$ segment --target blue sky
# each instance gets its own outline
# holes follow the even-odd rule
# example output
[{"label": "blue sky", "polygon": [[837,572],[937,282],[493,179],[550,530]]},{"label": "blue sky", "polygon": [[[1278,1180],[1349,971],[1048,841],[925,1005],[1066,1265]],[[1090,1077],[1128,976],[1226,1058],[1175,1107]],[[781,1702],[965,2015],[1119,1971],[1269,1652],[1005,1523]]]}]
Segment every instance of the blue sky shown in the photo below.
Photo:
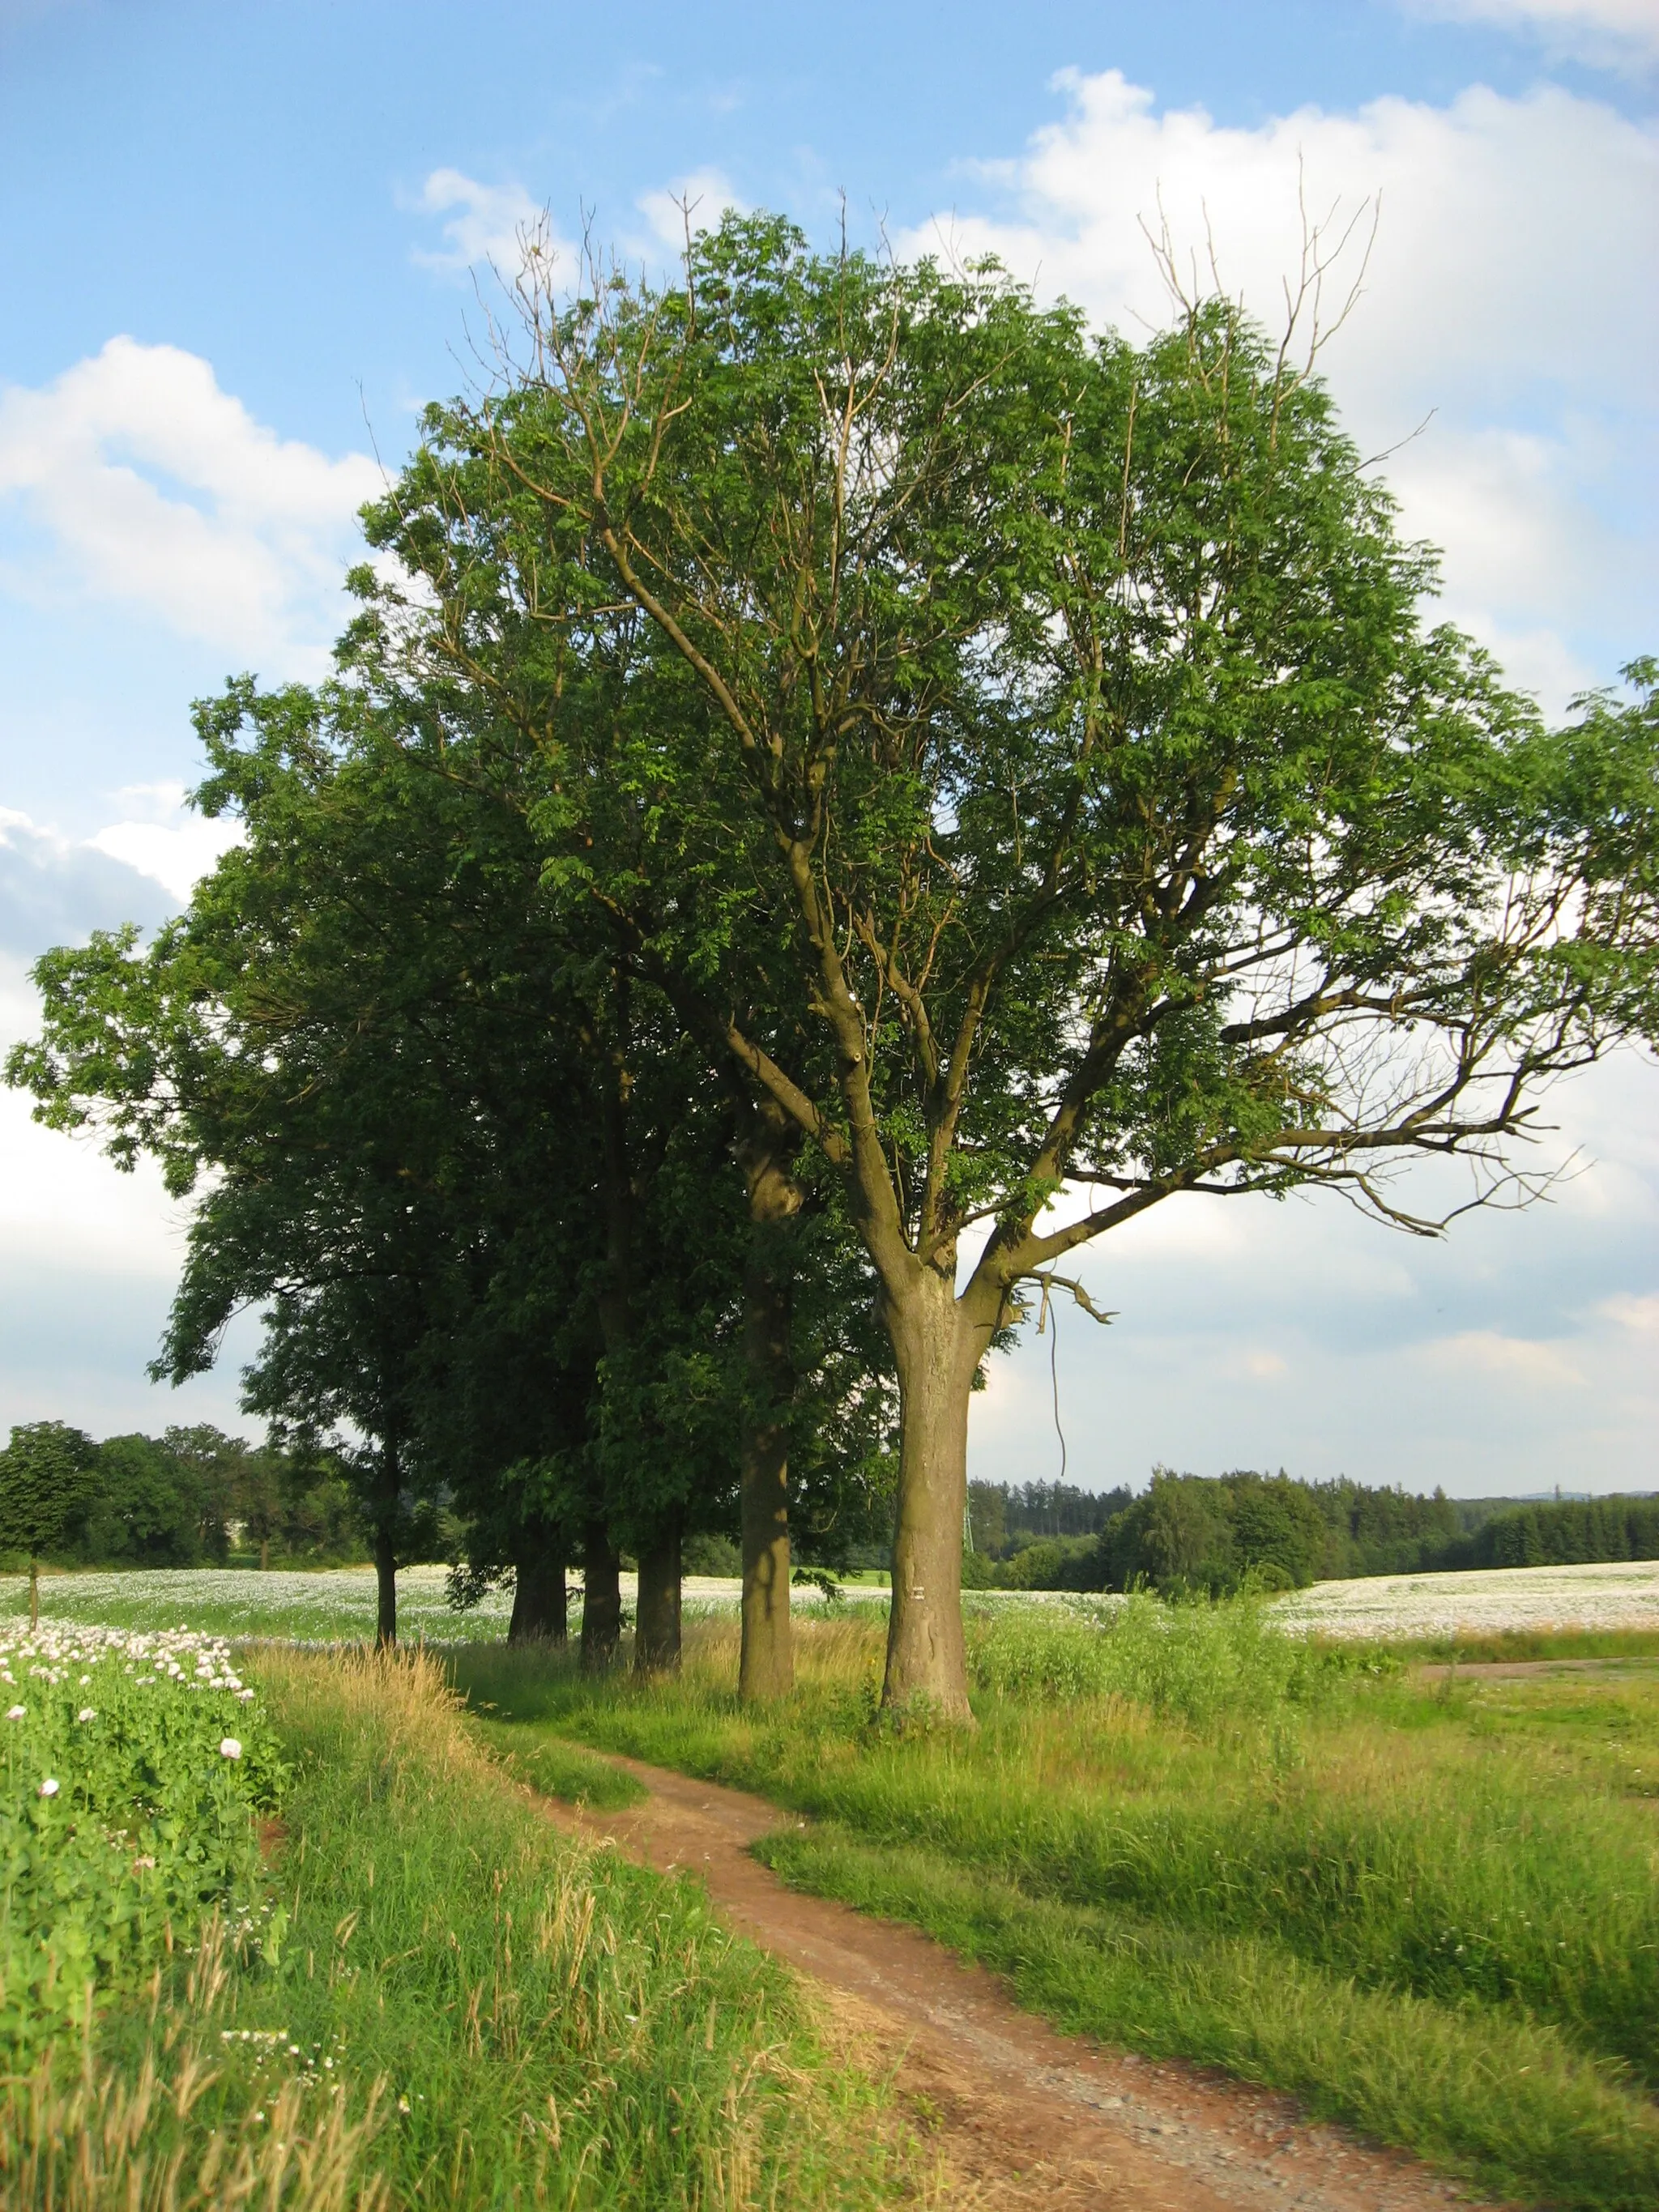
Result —
[{"label": "blue sky", "polygon": [[[551,5],[0,0],[0,1033],[32,1026],[27,959],[119,914],[155,921],[212,857],[214,833],[178,804],[197,771],[186,708],[233,670],[304,676],[325,666],[357,504],[408,448],[419,403],[475,377],[480,262],[511,260],[516,227],[543,205],[563,239],[592,228],[645,260],[665,255],[676,196],[782,207],[823,236],[841,220],[903,251],[987,249],[1104,320],[1158,318],[1162,299],[1139,223],[1163,210],[1183,252],[1212,237],[1224,282],[1270,318],[1299,248],[1298,182],[1316,217],[1382,204],[1365,293],[1324,362],[1358,435],[1388,463],[1408,526],[1446,547],[1446,603],[1551,709],[1659,641],[1652,271],[1659,243],[1659,15],[1650,0],[1191,0],[1187,4],[582,9]],[[1123,1319],[1104,1336],[1064,1316],[1060,1368],[1073,1480],[1141,1480],[1155,1459],[1200,1468],[1251,1462],[1480,1490],[1651,1484],[1659,1424],[1659,1079],[1632,1060],[1561,1094],[1558,1147],[1591,1162],[1547,1212],[1464,1224],[1445,1245],[1407,1245],[1325,1206],[1168,1209],[1089,1258],[1089,1279]],[[61,1413],[97,1430],[234,1413],[234,1345],[218,1373],[173,1396],[143,1382],[176,1266],[179,1224],[149,1178],[119,1179],[88,1151],[33,1129],[10,1097],[0,1102],[0,1421]],[[1005,1364],[975,1413],[975,1472],[1023,1479],[1056,1471],[1045,1345]]]}]

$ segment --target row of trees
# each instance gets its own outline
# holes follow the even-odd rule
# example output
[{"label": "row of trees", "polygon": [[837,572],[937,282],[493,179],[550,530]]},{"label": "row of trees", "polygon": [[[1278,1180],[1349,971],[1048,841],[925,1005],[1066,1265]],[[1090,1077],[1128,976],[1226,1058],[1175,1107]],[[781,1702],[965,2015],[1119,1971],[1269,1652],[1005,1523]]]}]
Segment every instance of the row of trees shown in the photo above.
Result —
[{"label": "row of trees", "polygon": [[238,1552],[268,1565],[276,1562],[336,1563],[363,1556],[352,1487],[337,1453],[287,1451],[229,1437],[210,1425],[170,1426],[161,1438],[133,1432],[97,1441],[69,1424],[50,1421],[18,1425],[0,1455],[0,1552],[58,1564],[161,1568],[223,1563]]},{"label": "row of trees", "polygon": [[1143,1494],[1105,1493],[1097,1534],[1031,1538],[1007,1545],[1002,1555],[970,1554],[965,1571],[981,1586],[1103,1591],[1150,1586],[1165,1594],[1225,1594],[1249,1581],[1267,1588],[1299,1588],[1328,1578],[1659,1558],[1659,1499],[1638,1496],[1548,1502],[1453,1501],[1437,1488],[1430,1497],[1340,1479],[1310,1484],[1243,1471],[1204,1479],[1159,1468]]},{"label": "row of trees", "polygon": [[[666,286],[594,264],[565,286],[532,240],[493,387],[425,416],[420,449],[365,520],[375,551],[332,683],[268,693],[245,679],[198,714],[212,769],[200,799],[247,835],[146,951],[130,932],[41,962],[46,1033],[10,1063],[56,1125],[100,1124],[118,1160],[152,1152],[198,1211],[161,1367],[178,1376],[205,1365],[239,1304],[268,1316],[246,1401],[294,1432],[362,1439],[356,1462],[387,1595],[414,1510],[441,1476],[468,1517],[477,1571],[514,1570],[526,1626],[558,1627],[563,1561],[583,1561],[590,1656],[615,1643],[618,1549],[640,1559],[639,1663],[672,1663],[685,1534],[734,1514],[743,1534],[745,1691],[787,1686],[791,1519],[830,1544],[892,1517],[893,1588],[884,1698],[966,1713],[960,1593],[970,1395],[1035,1301],[1087,1297],[1065,1256],[1176,1194],[1272,1195],[1323,1186],[1396,1227],[1431,1234],[1455,1206],[1531,1194],[1516,1160],[1544,1083],[1655,1027],[1655,704],[1599,697],[1553,732],[1468,641],[1420,617],[1434,579],[1311,369],[1223,301],[1177,301],[1172,329],[1136,345],[1036,302],[1000,272],[815,254],[785,222],[755,216],[697,238]],[[1470,1164],[1457,1199],[1408,1207],[1385,1171],[1414,1158]]]}]

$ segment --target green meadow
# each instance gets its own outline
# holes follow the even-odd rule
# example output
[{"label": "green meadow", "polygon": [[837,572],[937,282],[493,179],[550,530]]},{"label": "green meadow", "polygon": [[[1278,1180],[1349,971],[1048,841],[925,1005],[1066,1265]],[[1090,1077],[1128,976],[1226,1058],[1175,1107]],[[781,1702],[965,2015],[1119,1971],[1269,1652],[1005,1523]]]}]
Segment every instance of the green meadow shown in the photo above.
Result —
[{"label": "green meadow", "polygon": [[787,1882],[920,1927],[1006,1976],[1022,2002],[1067,2028],[1148,2053],[1195,2058],[1297,2095],[1312,2111],[1417,2153],[1482,2189],[1532,2203],[1635,2211],[1659,2199],[1659,1665],[1636,1656],[1611,1673],[1423,1680],[1393,1651],[1285,1638],[1250,1602],[1171,1607],[1135,1600],[1110,1624],[1032,1612],[970,1621],[976,1726],[892,1730],[878,1711],[881,1624],[858,1614],[800,1626],[801,1683],[788,1705],[765,1715],[737,1705],[735,1626],[697,1624],[678,1682],[588,1681],[562,1662],[479,1646],[456,1653],[456,1680],[489,1714],[489,1738],[526,1761],[574,1741],[757,1790],[808,1820],[781,1829],[761,1851]]}]

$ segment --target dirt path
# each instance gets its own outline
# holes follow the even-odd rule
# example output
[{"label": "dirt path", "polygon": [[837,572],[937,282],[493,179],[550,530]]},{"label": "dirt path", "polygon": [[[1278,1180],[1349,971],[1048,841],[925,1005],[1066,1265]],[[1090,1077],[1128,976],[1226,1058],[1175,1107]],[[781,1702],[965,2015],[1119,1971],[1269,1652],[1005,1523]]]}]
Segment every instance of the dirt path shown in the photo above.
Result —
[{"label": "dirt path", "polygon": [[1626,1657],[1577,1658],[1423,1664],[1412,1670],[1422,1680],[1440,1680],[1452,1674],[1456,1680],[1534,1676],[1584,1673],[1624,1674],[1632,1672],[1651,1674],[1655,1662],[1651,1657],[1638,1655]]},{"label": "dirt path", "polygon": [[1308,2212],[1442,2212],[1448,2203],[1473,2201],[1414,2161],[1304,2119],[1291,2102],[1194,2066],[1150,2061],[1060,2035],[1013,2004],[991,1974],[961,1962],[920,1932],[791,1891],[748,1853],[750,1844],[793,1817],[757,1797],[617,1757],[652,1794],[630,1812],[587,1815],[550,1806],[553,1816],[591,1842],[609,1842],[661,1872],[688,1871],[702,1878],[722,1917],[814,1980],[869,2070],[896,2073],[900,2095],[940,2151],[952,2207],[1028,2212],[1222,2212],[1222,2208],[1302,2207]]}]

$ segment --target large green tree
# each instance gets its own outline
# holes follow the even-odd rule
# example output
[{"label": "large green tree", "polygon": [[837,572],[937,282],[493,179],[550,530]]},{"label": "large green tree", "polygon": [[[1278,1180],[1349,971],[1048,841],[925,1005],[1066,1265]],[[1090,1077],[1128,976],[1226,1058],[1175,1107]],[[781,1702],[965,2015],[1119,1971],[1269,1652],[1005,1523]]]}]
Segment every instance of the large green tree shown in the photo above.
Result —
[{"label": "large green tree", "polygon": [[63,1422],[46,1421],[19,1425],[12,1429],[8,1447],[0,1455],[0,1547],[24,1553],[28,1563],[30,1627],[39,1622],[39,1566],[43,1557],[66,1547],[74,1528],[90,1500],[97,1454],[91,1438]]},{"label": "large green tree", "polygon": [[533,256],[520,289],[529,343],[491,394],[428,414],[423,447],[370,524],[415,583],[362,574],[359,656],[377,683],[434,690],[496,736],[499,783],[525,797],[553,888],[606,919],[626,956],[834,1174],[874,1272],[901,1393],[902,1453],[885,1697],[966,1713],[959,1582],[969,1401],[986,1354],[1071,1252],[1174,1196],[1329,1189],[1395,1226],[1433,1234],[1443,1213],[1390,1185],[1389,1170],[1422,1158],[1468,1162],[1472,1203],[1528,1195],[1521,1156],[1544,1085],[1654,1026],[1655,709],[1601,700],[1553,732],[1466,639],[1423,620],[1434,561],[1398,537],[1390,498],[1342,431],[1328,392],[1225,301],[1198,302],[1144,344],[1092,332],[999,275],[814,255],[785,223],[756,216],[695,241],[681,281],[664,286],[596,267],[560,292]]}]

